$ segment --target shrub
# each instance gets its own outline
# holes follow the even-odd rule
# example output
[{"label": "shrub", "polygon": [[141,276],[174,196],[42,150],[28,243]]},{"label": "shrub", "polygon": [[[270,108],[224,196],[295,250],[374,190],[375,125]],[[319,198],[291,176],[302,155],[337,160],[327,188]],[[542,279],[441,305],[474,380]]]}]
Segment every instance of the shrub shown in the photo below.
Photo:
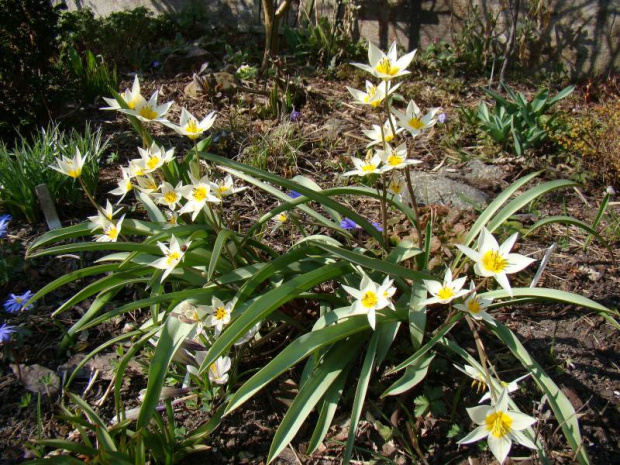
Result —
[{"label": "shrub", "polygon": [[88,103],[93,103],[104,95],[109,94],[110,90],[116,89],[118,82],[117,72],[115,66],[110,67],[101,55],[96,57],[89,49],[83,57],[71,46],[66,52],[68,69],[71,75],[78,84],[79,92],[79,96],[82,101]]},{"label": "shrub", "polygon": [[23,217],[32,224],[41,217],[39,210],[35,187],[40,184],[47,184],[53,199],[64,205],[74,203],[82,197],[74,182],[50,168],[57,156],[73,157],[78,149],[87,159],[84,170],[84,178],[91,191],[95,193],[98,180],[99,162],[107,145],[107,141],[103,141],[100,129],[94,130],[87,124],[82,134],[73,129],[69,132],[62,131],[58,125],[50,125],[39,132],[34,133],[31,140],[21,136],[20,142],[12,149],[8,149],[4,144],[0,144],[0,203],[14,215]]},{"label": "shrub", "polygon": [[51,0],[24,0],[17,2],[10,0],[0,0],[0,82],[0,106],[4,110],[0,124],[0,134],[7,135],[15,129],[30,125],[43,119],[47,115],[50,86],[55,82],[53,62],[58,53],[58,29],[57,25],[61,4],[53,6]]}]

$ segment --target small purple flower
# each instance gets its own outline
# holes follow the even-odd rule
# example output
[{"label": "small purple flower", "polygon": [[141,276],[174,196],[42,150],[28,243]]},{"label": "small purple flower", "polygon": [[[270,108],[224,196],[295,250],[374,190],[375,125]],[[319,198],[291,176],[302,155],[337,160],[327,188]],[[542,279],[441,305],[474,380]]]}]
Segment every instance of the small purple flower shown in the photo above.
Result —
[{"label": "small purple flower", "polygon": [[300,120],[301,118],[301,113],[298,111],[294,109],[293,110],[291,113],[290,118],[291,123],[292,122],[296,122]]},{"label": "small purple flower", "polygon": [[447,119],[447,115],[444,113],[442,113],[438,116],[437,121],[442,124],[444,124],[445,123]]},{"label": "small purple flower", "polygon": [[380,224],[376,222],[372,222],[371,224],[380,232],[383,232],[383,228]]},{"label": "small purple flower", "polygon": [[10,341],[11,334],[15,332],[15,330],[14,326],[9,326],[5,324],[4,324],[0,326],[0,344],[2,344],[6,343]]},{"label": "small purple flower", "polygon": [[10,298],[5,301],[3,305],[6,312],[11,313],[16,313],[22,310],[27,310],[31,309],[34,305],[28,303],[33,294],[29,289],[28,291],[21,295],[10,294]]},{"label": "small purple flower", "polygon": [[8,229],[8,223],[11,221],[12,217],[7,214],[3,214],[5,215],[0,215],[0,238],[2,238],[6,237]]},{"label": "small purple flower", "polygon": [[160,63],[159,61],[155,61],[152,63],[152,67],[155,68],[159,68],[161,64]]},{"label": "small purple flower", "polygon": [[291,191],[293,190],[289,191],[288,196],[293,199],[295,199],[301,197],[301,194],[295,191]]},{"label": "small purple flower", "polygon": [[351,230],[359,228],[359,226],[352,220],[348,218],[344,218],[340,223],[340,225],[343,229],[347,230]]}]

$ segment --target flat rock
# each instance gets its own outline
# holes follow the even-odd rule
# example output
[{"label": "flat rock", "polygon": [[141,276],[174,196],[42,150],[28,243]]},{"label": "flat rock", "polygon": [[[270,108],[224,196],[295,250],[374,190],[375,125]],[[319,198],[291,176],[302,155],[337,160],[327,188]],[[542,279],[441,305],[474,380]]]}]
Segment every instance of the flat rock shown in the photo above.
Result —
[{"label": "flat rock", "polygon": [[60,378],[51,370],[41,365],[36,364],[31,366],[21,365],[10,365],[15,375],[19,377],[26,390],[34,393],[49,394],[50,396],[56,394],[60,388]]},{"label": "flat rock", "polygon": [[199,70],[204,63],[208,61],[211,56],[209,52],[199,47],[194,46],[187,49],[174,51],[165,60],[163,66],[163,70],[168,73],[175,73],[190,72]]},{"label": "flat rock", "polygon": [[462,166],[457,168],[445,168],[440,171],[441,174],[451,179],[462,181],[476,188],[486,190],[498,187],[505,183],[504,180],[506,174],[500,166],[486,164],[478,159],[471,159]]},{"label": "flat rock", "polygon": [[[490,197],[480,190],[462,182],[452,179],[440,174],[419,172],[411,172],[411,178],[415,194],[419,203],[423,205],[429,205],[438,204],[449,205],[459,209],[472,209],[474,205],[485,206],[490,202]],[[403,200],[408,203],[412,203],[406,191],[403,195]]]}]

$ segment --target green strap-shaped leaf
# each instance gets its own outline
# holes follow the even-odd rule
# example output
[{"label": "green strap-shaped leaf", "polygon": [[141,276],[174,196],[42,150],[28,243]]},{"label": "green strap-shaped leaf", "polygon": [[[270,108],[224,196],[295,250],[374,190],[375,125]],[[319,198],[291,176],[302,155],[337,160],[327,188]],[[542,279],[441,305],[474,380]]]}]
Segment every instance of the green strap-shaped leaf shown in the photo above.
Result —
[{"label": "green strap-shaped leaf", "polygon": [[137,421],[137,429],[145,428],[153,414],[158,403],[161,392],[168,369],[168,366],[174,354],[178,349],[194,326],[189,324],[182,323],[179,319],[170,317],[166,322],[161,333],[156,349],[150,364],[147,388]]},{"label": "green strap-shaped leaf", "polygon": [[379,337],[379,333],[375,331],[370,341],[361,370],[355,394],[352,410],[349,431],[342,463],[345,465],[349,464],[352,455],[358,423],[360,419],[370,380],[373,371],[375,367],[375,359]]},{"label": "green strap-shaped leaf", "polygon": [[562,391],[545,372],[542,368],[530,355],[512,331],[499,322],[494,326],[488,326],[497,336],[510,350],[532,376],[542,391],[544,392],[558,422],[562,429],[565,436],[574,452],[576,457],[580,464],[589,464],[590,461],[581,438],[578,421],[575,410],[568,399]]},{"label": "green strap-shaped leaf", "polygon": [[97,436],[100,442],[99,446],[104,450],[111,451],[116,451],[117,449],[115,444],[112,438],[109,434],[105,423],[95,412],[86,401],[85,401],[80,397],[72,393],[68,393],[73,402],[80,407],[92,423],[96,426]]},{"label": "green strap-shaped leaf", "polygon": [[381,396],[382,398],[388,396],[399,395],[411,389],[421,382],[426,376],[430,365],[435,356],[435,353],[427,353],[419,358],[412,364],[406,367],[405,373],[386,390]]},{"label": "green strap-shaped leaf", "polygon": [[345,347],[339,346],[332,348],[312,374],[309,379],[300,390],[280,424],[274,436],[267,460],[269,464],[288,445],[308,416],[330,387],[343,372],[356,354],[359,346],[359,340],[347,342]]},{"label": "green strap-shaped leaf", "polygon": [[167,221],[165,215],[161,211],[155,204],[150,197],[144,194],[136,189],[135,192],[136,198],[141,202],[145,209],[149,217],[152,222],[165,224]]},{"label": "green strap-shaped leaf", "polygon": [[207,282],[211,281],[211,279],[215,270],[221,255],[224,246],[226,248],[226,242],[230,237],[234,235],[234,232],[228,229],[222,229],[218,235],[214,245],[207,273]]},{"label": "green strap-shaped leaf", "polygon": [[239,388],[229,401],[226,412],[228,414],[239,407],[278,376],[304,359],[320,348],[331,345],[340,340],[360,332],[369,330],[368,322],[365,315],[355,315],[341,322],[301,336],[291,343],[263,368]]}]

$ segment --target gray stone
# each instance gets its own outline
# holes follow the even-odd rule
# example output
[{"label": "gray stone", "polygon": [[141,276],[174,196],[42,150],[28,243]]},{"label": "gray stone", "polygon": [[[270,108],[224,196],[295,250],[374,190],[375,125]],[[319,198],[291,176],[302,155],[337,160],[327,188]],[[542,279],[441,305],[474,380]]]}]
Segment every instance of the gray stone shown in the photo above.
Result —
[{"label": "gray stone", "polygon": [[163,70],[168,73],[173,73],[190,72],[199,70],[204,63],[208,61],[211,56],[209,52],[199,47],[194,46],[186,49],[175,51],[166,58],[163,65]]},{"label": "gray stone", "polygon": [[445,168],[440,171],[441,174],[451,179],[462,181],[479,189],[486,190],[494,188],[505,184],[504,179],[506,174],[501,167],[494,165],[489,165],[477,159],[472,159],[466,162],[464,166],[457,168]]},{"label": "gray stone", "polygon": [[[490,200],[489,196],[480,190],[459,181],[454,180],[440,174],[419,172],[412,172],[411,177],[415,195],[419,203],[423,205],[441,204],[448,205],[461,209],[472,209],[474,204],[480,206],[486,206]],[[404,192],[403,197],[404,202],[410,203],[408,192]]]},{"label": "gray stone", "polygon": [[60,388],[60,378],[51,370],[41,365],[36,364],[28,366],[19,364],[19,366],[15,365],[11,365],[12,370],[20,379],[26,390],[34,393],[49,394],[50,396],[56,394]]}]

